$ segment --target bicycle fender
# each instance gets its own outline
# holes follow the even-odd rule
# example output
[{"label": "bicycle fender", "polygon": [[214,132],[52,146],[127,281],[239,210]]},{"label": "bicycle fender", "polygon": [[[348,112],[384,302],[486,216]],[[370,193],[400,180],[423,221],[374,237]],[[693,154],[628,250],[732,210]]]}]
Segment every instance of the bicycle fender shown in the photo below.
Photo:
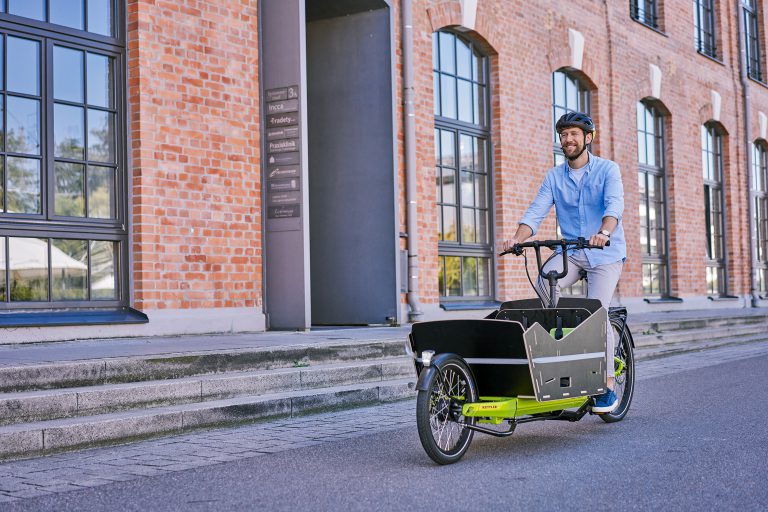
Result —
[{"label": "bicycle fender", "polygon": [[428,391],[429,387],[427,383],[431,381],[432,375],[438,371],[434,366],[434,362],[432,365],[423,369],[419,376],[416,386],[416,391]]},{"label": "bicycle fender", "polygon": [[429,389],[428,383],[432,377],[432,375],[440,371],[439,367],[444,360],[450,357],[454,357],[456,354],[448,353],[442,353],[434,356],[430,365],[430,366],[423,368],[419,376],[416,386],[416,391],[428,391]]}]

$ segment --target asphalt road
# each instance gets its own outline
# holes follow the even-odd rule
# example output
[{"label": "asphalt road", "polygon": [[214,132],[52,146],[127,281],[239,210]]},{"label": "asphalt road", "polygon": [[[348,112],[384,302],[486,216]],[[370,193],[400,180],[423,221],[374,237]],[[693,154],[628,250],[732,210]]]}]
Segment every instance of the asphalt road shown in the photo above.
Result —
[{"label": "asphalt road", "polygon": [[[513,436],[502,440],[477,434],[467,454],[458,464],[437,467],[421,449],[414,421],[407,421],[414,402],[394,406],[405,421],[392,429],[366,434],[364,430],[345,439],[329,440],[303,447],[279,450],[206,466],[20,500],[0,503],[0,510],[20,511],[131,510],[188,511],[207,510],[474,510],[490,507],[500,510],[552,510],[575,509],[606,510],[768,510],[766,419],[768,344],[746,359],[739,346],[674,357],[640,363],[633,407],[624,421],[611,425],[589,415],[578,423],[544,422],[521,425]],[[374,407],[356,412],[359,425],[383,420]],[[102,449],[116,457],[132,447]],[[74,454],[53,459],[52,463],[61,464]]]}]

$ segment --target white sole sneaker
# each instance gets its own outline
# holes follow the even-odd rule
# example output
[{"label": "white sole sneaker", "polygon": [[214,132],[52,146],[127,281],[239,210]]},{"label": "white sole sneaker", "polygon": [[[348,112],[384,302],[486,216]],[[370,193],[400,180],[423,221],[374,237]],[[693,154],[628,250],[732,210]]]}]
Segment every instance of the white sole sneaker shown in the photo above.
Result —
[{"label": "white sole sneaker", "polygon": [[613,412],[618,406],[620,401],[616,400],[611,406],[600,407],[592,406],[592,409],[591,409],[593,413],[602,414]]}]

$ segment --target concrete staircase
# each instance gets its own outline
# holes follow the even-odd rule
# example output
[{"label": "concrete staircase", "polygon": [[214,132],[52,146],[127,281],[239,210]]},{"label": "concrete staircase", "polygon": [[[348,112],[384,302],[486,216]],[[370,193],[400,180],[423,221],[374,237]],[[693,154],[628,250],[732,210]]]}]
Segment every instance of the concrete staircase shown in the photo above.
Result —
[{"label": "concrete staircase", "polygon": [[707,317],[703,315],[689,316],[677,315],[677,318],[667,318],[668,315],[639,315],[635,321],[630,313],[629,322],[635,342],[638,359],[647,359],[680,353],[707,349],[711,347],[732,344],[740,344],[768,339],[768,314],[760,310],[734,309],[725,314]]},{"label": "concrete staircase", "polygon": [[[175,434],[193,430],[372,404],[413,397],[416,377],[412,360],[405,355],[404,345],[408,327],[386,330],[379,328],[311,335],[260,333],[249,335],[215,336],[173,340],[147,339],[103,340],[22,347],[0,346],[0,459],[49,453],[65,449],[128,441],[153,436]],[[631,315],[629,320],[636,344],[636,358],[640,360],[720,346],[768,339],[768,316],[761,310],[734,309],[711,312],[687,312]]]},{"label": "concrete staircase", "polygon": [[360,406],[412,397],[416,377],[412,360],[405,356],[403,337],[389,340],[338,342],[257,348],[211,353],[154,355],[143,357],[123,357],[56,363],[29,364],[0,367],[0,459],[46,453],[71,448],[111,443],[164,434],[179,433],[194,429],[312,413],[337,408]]}]

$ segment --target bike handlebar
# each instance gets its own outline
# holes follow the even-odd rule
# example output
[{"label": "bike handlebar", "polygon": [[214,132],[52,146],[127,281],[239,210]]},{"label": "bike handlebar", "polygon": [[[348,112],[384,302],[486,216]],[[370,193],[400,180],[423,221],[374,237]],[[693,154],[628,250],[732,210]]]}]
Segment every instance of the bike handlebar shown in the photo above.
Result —
[{"label": "bike handlebar", "polygon": [[[512,253],[519,256],[523,253],[523,249],[530,247],[534,248],[536,254],[538,271],[541,277],[552,283],[566,276],[568,272],[567,250],[572,249],[598,249],[602,250],[604,247],[589,244],[588,240],[582,237],[575,239],[543,240],[538,240],[515,244],[509,249],[499,254],[499,256]],[[553,250],[557,248],[561,248],[563,257],[563,270],[559,273],[553,270],[545,274],[543,268],[540,251],[541,247],[545,247]],[[610,240],[606,242],[605,246],[610,246]]]},{"label": "bike handlebar", "polygon": [[[604,247],[589,244],[588,240],[582,237],[575,239],[545,240],[538,240],[516,244],[498,255],[501,256],[512,253],[518,256],[522,254],[524,249],[529,247],[533,248],[536,254],[537,264],[539,274],[544,280],[548,282],[550,290],[549,305],[545,307],[555,308],[557,304],[557,295],[556,290],[557,282],[568,274],[568,250],[573,249],[577,250],[582,249],[603,249]],[[558,248],[562,249],[562,271],[558,272],[553,269],[546,273],[544,271],[541,258],[541,248],[544,247],[554,250]],[[536,291],[536,289],[529,275],[529,281]],[[610,240],[606,242],[605,246],[610,246]]]},{"label": "bike handlebar", "polygon": [[[559,247],[564,250],[575,249],[603,249],[603,247],[589,244],[587,239],[580,237],[576,239],[541,240],[515,244],[510,248],[500,253],[499,256],[503,256],[509,254],[521,255],[524,248],[530,247],[535,249],[538,254],[540,247],[545,247],[553,250]],[[610,240],[606,242],[605,246],[610,246]]]}]

